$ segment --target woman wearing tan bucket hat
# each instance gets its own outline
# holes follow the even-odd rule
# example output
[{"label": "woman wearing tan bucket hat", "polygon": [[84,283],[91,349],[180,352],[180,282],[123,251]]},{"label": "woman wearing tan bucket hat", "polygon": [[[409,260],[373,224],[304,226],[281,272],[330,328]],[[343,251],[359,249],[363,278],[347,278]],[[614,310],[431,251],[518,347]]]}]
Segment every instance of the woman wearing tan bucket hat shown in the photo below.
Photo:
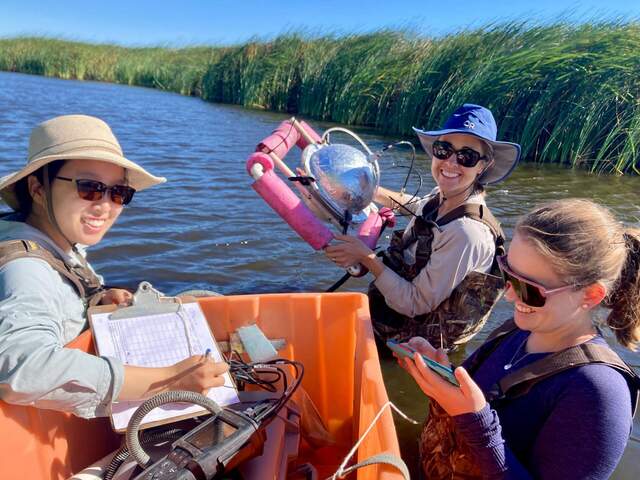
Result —
[{"label": "woman wearing tan bucket hat", "polygon": [[154,176],[124,156],[118,141],[107,124],[98,118],[81,115],[55,117],[37,126],[31,134],[27,164],[20,170],[0,179],[0,195],[15,212],[0,219],[0,398],[7,402],[71,412],[84,418],[109,415],[111,401],[141,398],[166,390],[186,390],[201,391],[223,384],[221,375],[229,367],[198,355],[166,368],[148,368],[125,366],[115,358],[99,357],[63,347],[87,327],[86,307],[98,303],[129,303],[131,294],[123,290],[105,290],[102,280],[86,262],[83,247],[98,244],[136,192],[164,182],[164,178]]}]

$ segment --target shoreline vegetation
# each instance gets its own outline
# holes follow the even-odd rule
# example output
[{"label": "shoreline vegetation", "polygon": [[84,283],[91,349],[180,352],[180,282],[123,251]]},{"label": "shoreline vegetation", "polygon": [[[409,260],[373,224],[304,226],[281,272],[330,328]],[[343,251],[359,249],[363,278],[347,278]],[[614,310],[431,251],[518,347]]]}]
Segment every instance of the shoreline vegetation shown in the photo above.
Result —
[{"label": "shoreline vegetation", "polygon": [[371,127],[384,134],[413,136],[411,127],[430,127],[441,124],[455,107],[464,102],[480,103],[492,109],[500,126],[499,138],[521,143],[525,160],[541,163],[554,163],[606,173],[639,173],[640,143],[640,22],[562,23],[541,26],[523,22],[497,24],[433,39],[402,31],[385,30],[367,34],[314,37],[292,32],[268,41],[249,41],[238,46],[170,48],[166,47],[135,48],[30,37],[0,39],[0,70],[5,71],[149,87],[198,97],[210,101],[294,114],[313,119]]}]

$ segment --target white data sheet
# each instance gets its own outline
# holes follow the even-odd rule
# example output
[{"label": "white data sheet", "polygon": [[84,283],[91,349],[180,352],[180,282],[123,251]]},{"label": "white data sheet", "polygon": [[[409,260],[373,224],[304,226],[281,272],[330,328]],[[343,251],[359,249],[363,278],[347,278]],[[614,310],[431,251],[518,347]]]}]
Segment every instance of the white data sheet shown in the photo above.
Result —
[{"label": "white data sheet", "polygon": [[[182,304],[178,313],[167,313],[128,318],[112,319],[110,313],[97,313],[91,315],[91,322],[97,349],[99,355],[118,358],[126,365],[153,367],[162,367],[174,364],[192,355],[205,355],[206,350],[210,350],[212,359],[217,362],[223,360],[203,313],[197,302]],[[151,424],[165,423],[171,420],[191,416],[203,411],[202,407],[185,404],[168,404],[149,412],[142,424],[142,428]],[[142,401],[114,402],[112,409],[112,423],[116,431],[125,430],[129,420]],[[222,406],[228,405],[239,401],[236,389],[229,374],[225,373],[225,386],[209,389],[208,396]]]}]

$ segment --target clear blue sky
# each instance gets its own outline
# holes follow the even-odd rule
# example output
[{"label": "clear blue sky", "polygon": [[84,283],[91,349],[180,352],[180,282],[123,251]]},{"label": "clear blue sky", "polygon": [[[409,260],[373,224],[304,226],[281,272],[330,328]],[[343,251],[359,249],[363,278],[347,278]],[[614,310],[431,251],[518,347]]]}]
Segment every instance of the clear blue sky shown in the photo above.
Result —
[{"label": "clear blue sky", "polygon": [[84,41],[116,43],[130,45],[168,44],[173,45],[200,44],[228,44],[239,43],[251,37],[271,37],[288,30],[303,30],[313,34],[328,32],[363,32],[385,27],[409,27],[424,35],[441,35],[469,27],[481,26],[494,21],[531,19],[547,21],[563,16],[578,21],[607,18],[640,19],[640,0],[442,0],[378,0],[362,1],[340,0],[181,0],[38,0],[0,0],[0,38],[28,34],[44,35]]}]

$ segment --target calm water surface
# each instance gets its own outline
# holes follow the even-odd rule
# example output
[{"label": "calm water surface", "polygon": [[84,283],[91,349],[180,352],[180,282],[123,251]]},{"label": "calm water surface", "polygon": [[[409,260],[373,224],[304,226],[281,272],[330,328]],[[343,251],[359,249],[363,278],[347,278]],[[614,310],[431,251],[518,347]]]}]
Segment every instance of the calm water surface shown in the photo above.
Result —
[{"label": "calm water surface", "polygon": [[[113,284],[134,285],[144,279],[170,295],[192,288],[208,288],[225,294],[302,291],[323,291],[344,273],[298,238],[253,191],[244,164],[255,145],[288,116],[214,104],[154,90],[97,83],[68,81],[0,72],[0,175],[5,175],[24,165],[30,128],[56,115],[80,113],[101,117],[111,125],[128,156],[155,174],[168,177],[169,183],[139,193],[103,242],[89,252],[92,264]],[[491,210],[502,222],[509,237],[517,217],[539,202],[557,198],[588,197],[613,209],[625,223],[640,225],[640,200],[637,177],[600,177],[551,166],[520,166],[506,182],[489,190]],[[407,375],[392,362],[382,361],[390,397],[417,419],[424,418],[424,397]],[[402,184],[410,156],[407,150],[392,150],[381,160],[382,184],[395,189]],[[614,478],[640,479],[640,423],[637,418],[625,457]],[[405,457],[411,463],[416,460],[415,437],[419,430],[399,420],[398,428]],[[511,307],[504,302],[499,304],[489,326],[466,349],[471,352],[492,328],[510,315]],[[357,130],[373,150],[397,140]],[[423,195],[432,187],[426,157],[419,153],[416,166],[424,175]],[[640,369],[640,355],[616,348],[627,362]],[[353,278],[342,290],[364,291],[367,281]],[[318,131],[333,125],[313,122]],[[412,181],[409,188],[416,188],[418,182]]]}]

